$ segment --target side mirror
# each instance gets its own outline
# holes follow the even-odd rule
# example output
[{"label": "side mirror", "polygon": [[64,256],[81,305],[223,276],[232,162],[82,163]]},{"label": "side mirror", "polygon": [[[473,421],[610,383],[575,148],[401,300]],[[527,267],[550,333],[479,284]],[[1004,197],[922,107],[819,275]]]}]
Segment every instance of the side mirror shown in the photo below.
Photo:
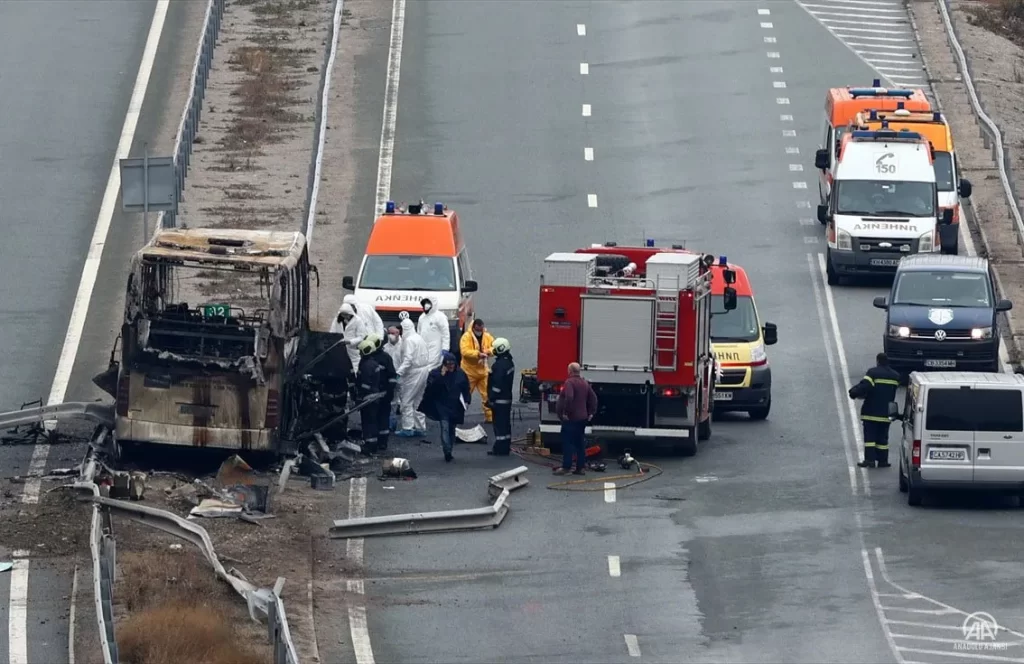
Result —
[{"label": "side mirror", "polygon": [[764,344],[768,346],[776,344],[778,340],[777,329],[776,324],[769,322],[765,322],[762,328],[762,331],[764,339]]},{"label": "side mirror", "polygon": [[723,292],[723,302],[725,311],[734,310],[737,306],[737,293],[735,289],[731,287],[726,287]]},{"label": "side mirror", "polygon": [[954,211],[951,209],[944,209],[941,216],[940,223],[943,225],[950,225],[953,223],[953,219]]},{"label": "side mirror", "polygon": [[464,293],[472,293],[477,292],[478,288],[478,283],[474,280],[466,280],[461,290]]},{"label": "side mirror", "polygon": [[350,276],[344,276],[342,283],[343,289],[353,291],[355,290],[354,277]]},{"label": "side mirror", "polygon": [[822,170],[827,170],[830,165],[829,153],[827,149],[818,149],[815,154],[815,168]]},{"label": "side mirror", "polygon": [[961,198],[970,198],[973,190],[972,184],[968,179],[962,178],[959,183],[958,193]]},{"label": "side mirror", "polygon": [[1004,299],[1000,299],[997,303],[995,308],[996,312],[1003,312],[1011,310],[1013,305],[1011,301]]},{"label": "side mirror", "polygon": [[731,269],[725,269],[723,272],[723,276],[725,283],[730,285],[735,283],[736,279],[736,272]]},{"label": "side mirror", "polygon": [[888,309],[888,305],[886,297],[882,296],[876,296],[873,301],[873,307],[886,310]]},{"label": "side mirror", "polygon": [[897,402],[888,402],[888,417],[892,420],[903,420],[903,415],[899,412],[899,408]]},{"label": "side mirror", "polygon": [[817,218],[819,222],[823,225],[827,223],[828,211],[828,206],[823,204],[817,206]]}]

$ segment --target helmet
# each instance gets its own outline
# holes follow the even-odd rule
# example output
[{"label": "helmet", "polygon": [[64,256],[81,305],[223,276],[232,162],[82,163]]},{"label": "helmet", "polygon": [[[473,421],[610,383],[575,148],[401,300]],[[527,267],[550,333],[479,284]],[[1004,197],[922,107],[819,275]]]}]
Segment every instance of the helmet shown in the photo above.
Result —
[{"label": "helmet", "polygon": [[492,344],[492,349],[495,354],[502,354],[510,351],[511,347],[510,342],[505,338],[501,337],[494,340]]},{"label": "helmet", "polygon": [[367,338],[373,340],[375,350],[380,349],[383,344],[383,338],[378,334],[375,333],[368,336]]},{"label": "helmet", "polygon": [[374,339],[370,336],[361,341],[357,348],[362,356],[366,356],[372,354],[377,349]]}]

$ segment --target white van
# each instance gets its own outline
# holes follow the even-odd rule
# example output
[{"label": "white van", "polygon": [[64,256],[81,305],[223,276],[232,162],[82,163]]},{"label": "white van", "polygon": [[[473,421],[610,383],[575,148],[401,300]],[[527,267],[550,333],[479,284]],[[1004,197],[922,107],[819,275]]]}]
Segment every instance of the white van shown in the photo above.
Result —
[{"label": "white van", "polygon": [[962,489],[1003,492],[1024,497],[1024,376],[1010,373],[914,372],[910,375],[902,417],[903,429],[899,462],[899,489],[908,494],[908,504],[919,507],[926,493],[933,490]]}]

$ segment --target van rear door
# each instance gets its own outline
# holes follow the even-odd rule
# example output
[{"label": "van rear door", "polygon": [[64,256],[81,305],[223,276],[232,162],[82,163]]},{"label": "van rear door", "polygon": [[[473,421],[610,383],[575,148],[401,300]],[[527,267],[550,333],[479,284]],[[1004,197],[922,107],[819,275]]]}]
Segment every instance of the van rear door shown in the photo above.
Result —
[{"label": "van rear door", "polygon": [[967,484],[973,481],[974,475],[973,467],[975,426],[968,397],[972,391],[967,389],[934,387],[926,391],[924,429],[921,434],[921,477],[926,482],[961,482]]},{"label": "van rear door", "polygon": [[978,483],[1005,483],[1021,482],[1024,477],[1024,396],[1016,386],[999,389],[971,389],[976,428],[975,439],[975,450],[974,481]]}]

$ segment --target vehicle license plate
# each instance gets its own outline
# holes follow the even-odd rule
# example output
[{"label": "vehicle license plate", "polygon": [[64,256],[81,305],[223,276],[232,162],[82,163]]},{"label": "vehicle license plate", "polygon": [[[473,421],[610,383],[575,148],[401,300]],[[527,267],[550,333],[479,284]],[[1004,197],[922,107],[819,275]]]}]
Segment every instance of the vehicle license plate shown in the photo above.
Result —
[{"label": "vehicle license plate", "polygon": [[713,394],[713,401],[728,401],[732,400],[734,396],[732,392],[725,392],[715,391]]},{"label": "vehicle license plate", "polygon": [[870,264],[874,266],[879,266],[894,267],[899,264],[899,259],[871,259]]},{"label": "vehicle license plate", "polygon": [[966,461],[966,451],[961,449],[929,449],[928,456],[929,460],[958,461]]},{"label": "vehicle license plate", "polygon": [[956,366],[956,361],[949,359],[927,359],[923,362],[925,367],[942,368],[952,368]]}]

